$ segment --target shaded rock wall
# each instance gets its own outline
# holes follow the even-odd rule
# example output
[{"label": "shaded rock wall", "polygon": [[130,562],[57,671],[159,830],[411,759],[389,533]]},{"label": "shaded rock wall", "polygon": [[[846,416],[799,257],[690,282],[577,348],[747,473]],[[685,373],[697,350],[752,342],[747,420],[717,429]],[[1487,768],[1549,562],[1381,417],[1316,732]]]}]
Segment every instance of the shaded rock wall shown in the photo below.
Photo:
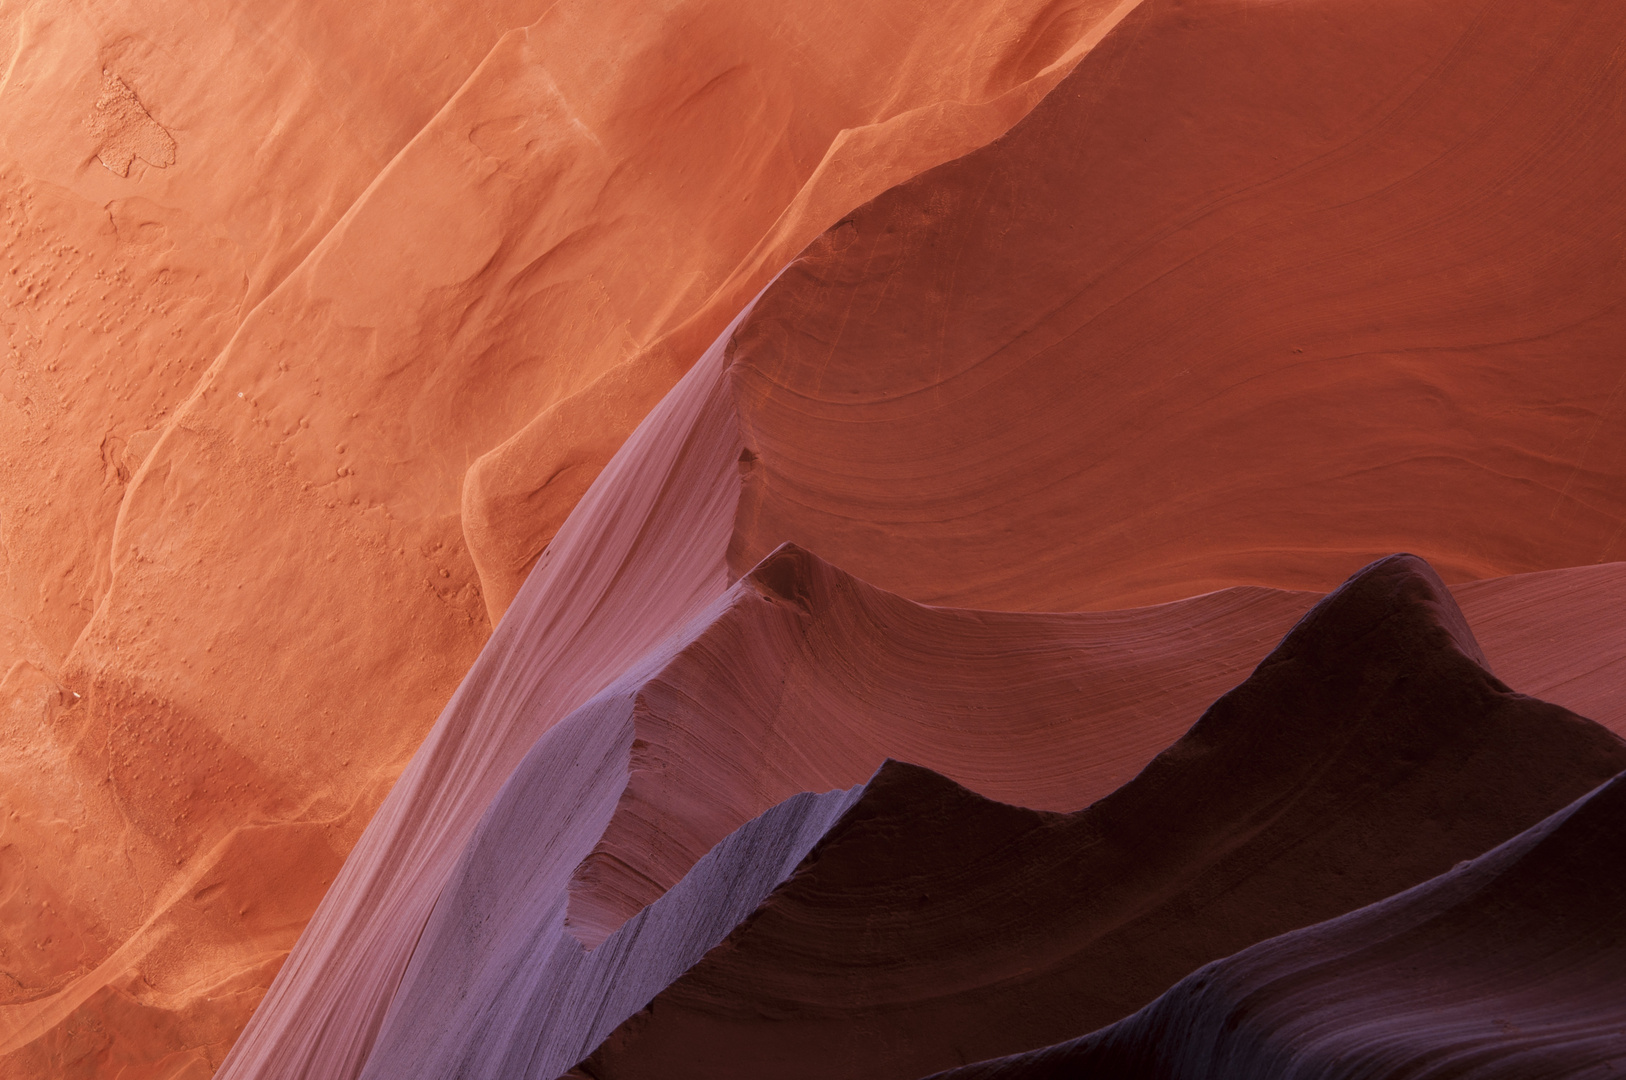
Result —
[{"label": "shaded rock wall", "polygon": [[985,142],[1021,115],[1121,13],[1111,4],[934,5],[930,21],[909,5],[493,3],[476,5],[24,0],[0,11],[0,558],[0,668],[6,712],[7,933],[0,943],[0,1057],[20,1075],[165,1075],[216,1066],[346,853],[457,684],[542,546],[619,443],[771,273],[841,213],[900,179]]},{"label": "shaded rock wall", "polygon": [[1626,969],[1621,922],[1626,900],[1620,869],[1626,776],[1619,776],[1496,849],[1427,883],[1355,913],[1262,943],[1192,974],[1143,1011],[1087,1038],[939,1074],[941,1080],[998,1080],[1101,1074],[1130,1078],[1379,1076],[1397,1078],[1446,1075],[1467,1078],[1606,1076],[1626,1065],[1626,1040],[1618,992]]},{"label": "shaded rock wall", "polygon": [[[263,4],[26,0],[0,10],[0,559],[0,798],[0,1075],[183,1077],[232,1076],[358,1076],[394,1015],[438,1015],[433,991],[397,995],[428,922],[514,772],[560,723],[623,698],[632,737],[621,766],[560,814],[609,815],[558,832],[563,934],[591,947],[678,885],[712,846],[796,792],[861,785],[885,756],[904,756],[997,801],[1068,813],[1121,788],[1267,653],[1322,592],[1373,556],[1415,550],[1450,583],[1496,677],[1619,731],[1626,727],[1621,407],[1619,12],[1608,3],[1394,0],[784,4]],[[389,1035],[377,1060],[402,1069],[422,1048]]]}]

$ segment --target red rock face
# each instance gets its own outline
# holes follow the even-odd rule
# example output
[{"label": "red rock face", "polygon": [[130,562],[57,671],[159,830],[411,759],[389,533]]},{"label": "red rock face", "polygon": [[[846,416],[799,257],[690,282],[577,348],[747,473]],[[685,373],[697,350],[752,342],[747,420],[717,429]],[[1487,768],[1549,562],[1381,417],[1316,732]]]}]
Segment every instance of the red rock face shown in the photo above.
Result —
[{"label": "red rock face", "polygon": [[[1179,980],[1263,939],[1295,942],[1273,973],[1349,954],[1338,935],[1276,938],[1450,871],[1609,779],[1626,719],[1626,432],[1622,390],[1620,12],[1601,1],[1390,0],[796,4],[177,5],[29,0],[0,10],[0,331],[1,697],[8,753],[0,756],[0,1077],[630,1076],[808,1069],[901,1077],[1074,1038],[1137,1013],[1208,1018]],[[1356,567],[1401,550],[1415,587],[1280,686],[1269,665],[1315,636],[1298,620]],[[1101,823],[1134,803],[1105,876],[1167,949],[1128,961],[1110,919],[1069,915]],[[1298,1047],[1320,1008],[1288,993],[1256,1046]],[[1581,980],[1542,982],[1530,1018],[1618,975],[1606,954]],[[1339,716],[1367,742],[1316,744],[1299,718]],[[1363,1015],[1387,1016],[1383,973],[1345,983]],[[1441,1002],[1471,1011],[1475,984],[1440,971]],[[1383,698],[1374,687],[1427,675],[1438,692]],[[1209,919],[1218,893],[1246,899],[1247,918]],[[1276,698],[1218,722],[1268,682]],[[1472,1051],[1510,1062],[1511,1035]]]},{"label": "red rock face", "polygon": [[1419,552],[1451,582],[1621,558],[1625,466],[1619,346],[1626,337],[1618,253],[1622,116],[1607,93],[1619,10],[1590,2],[1543,8],[1406,1],[1320,4],[1144,3],[1020,125],[995,143],[896,188],[852,214],[785,270],[736,337],[733,355],[746,439],[761,461],[742,507],[741,568],[791,536],[870,582],[930,602],[1042,610],[1155,602],[1240,583],[1327,590],[1359,563],[1400,549]]},{"label": "red rock face", "polygon": [[707,2],[638,7],[591,4],[185,4],[27,0],[0,11],[0,270],[4,339],[0,384],[0,525],[7,588],[0,623],[7,744],[0,1069],[26,1076],[207,1074],[217,1065],[361,830],[463,675],[539,551],[620,441],[769,276],[840,214],[899,180],[987,141],[1019,117],[1122,15],[1114,4],[933,5],[929,21],[908,4],[751,8]]}]

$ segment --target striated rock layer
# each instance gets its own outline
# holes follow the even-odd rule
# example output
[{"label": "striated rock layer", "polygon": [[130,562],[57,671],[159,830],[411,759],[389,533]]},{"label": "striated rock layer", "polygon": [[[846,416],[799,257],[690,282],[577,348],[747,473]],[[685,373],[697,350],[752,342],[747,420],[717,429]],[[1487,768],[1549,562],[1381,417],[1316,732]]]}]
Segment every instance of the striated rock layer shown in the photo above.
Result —
[{"label": "striated rock layer", "polygon": [[[1421,561],[1400,556],[1372,566],[1310,612],[1253,674],[1133,780],[1080,813],[1059,814],[996,803],[920,766],[888,764],[862,788],[817,798],[799,794],[751,822],[753,802],[861,769],[876,746],[898,746],[991,790],[1015,785],[987,767],[1032,755],[1023,731],[1048,731],[1063,750],[1103,742],[1088,723],[1057,722],[1052,686],[1092,676],[1076,632],[1096,618],[925,610],[878,593],[789,547],[775,554],[698,618],[536,741],[491,803],[441,887],[361,1070],[362,1077],[556,1077],[580,1060],[587,1076],[913,1076],[944,1063],[1033,1044],[1126,1014],[1211,957],[1405,888],[1484,850],[1626,766],[1626,743],[1561,708],[1512,693],[1491,676],[1450,595]],[[892,699],[843,696],[852,685],[890,688]],[[928,655],[937,662],[910,675],[898,658]],[[807,665],[774,665],[774,641]],[[324,1019],[350,1023],[344,1001]]]},{"label": "striated rock layer", "polygon": [[895,188],[844,218],[776,279],[736,335],[731,353],[745,439],[757,457],[742,503],[734,567],[742,569],[791,538],[867,581],[923,602],[1035,610],[1123,607],[1240,584],[1326,590],[1369,559],[1402,549],[1425,556],[1449,582],[1606,561],[1626,556],[1626,397],[1619,358],[1626,341],[1625,277],[1615,237],[1626,224],[1626,119],[1615,52],[1626,10],[1606,0],[1512,3],[1499,0],[1150,0],[1138,7],[1030,114],[1000,140]]},{"label": "striated rock layer", "polygon": [[1445,1076],[1476,1080],[1607,1076],[1626,1068],[1626,1032],[1620,995],[1626,979],[1626,784],[1625,773],[1499,847],[1421,886],[1341,918],[1273,939],[1192,974],[1144,1010],[1088,1038],[940,1074],[940,1080],[1034,1080],[1091,1075],[1164,1080],[1311,1080],[1324,1077],[1379,1076],[1393,1080]]},{"label": "striated rock layer", "polygon": [[[598,726],[606,700],[629,701],[635,736],[614,814],[572,878],[572,922],[582,939],[594,942],[667,888],[726,833],[797,791],[861,783],[885,757],[906,749],[927,764],[996,797],[1068,809],[1089,803],[1131,776],[1246,670],[1308,603],[1299,595],[1244,589],[1142,612],[1040,616],[933,610],[876,591],[800,552],[788,549],[730,587],[724,562],[741,472],[720,342],[629,441],[551,547],[429,739],[358,845],[281,976],[226,1064],[225,1075],[343,1074],[364,1062],[429,913],[489,804],[539,737],[561,721]],[[1033,767],[1040,755],[1056,763],[1047,772]]]},{"label": "striated rock layer", "polygon": [[1551,705],[1513,693],[1487,672],[1473,637],[1437,577],[1415,558],[1393,557],[1369,567],[1311,611],[1242,684],[1219,699],[1191,729],[1130,782],[1078,814],[1059,816],[997,805],[940,780],[915,779],[868,792],[817,849],[817,858],[771,896],[754,917],[614,1033],[583,1065],[595,1078],[822,1076],[909,1078],[966,1060],[1039,1045],[1124,1017],[1193,969],[1263,938],[1351,910],[1432,877],[1514,835],[1626,765],[1626,743],[1599,726]]},{"label": "striated rock layer", "polygon": [[200,1077],[216,1066],[363,827],[463,675],[534,558],[610,454],[716,333],[787,259],[847,210],[897,181],[985,142],[1023,114],[1132,3],[952,3],[787,3],[431,2],[19,0],[0,9],[0,712],[5,741],[0,965],[0,1075]]},{"label": "striated rock layer", "polygon": [[[901,747],[987,796],[1066,809],[1086,805],[1131,776],[1246,668],[1308,604],[1302,595],[1243,589],[1141,611],[1045,616],[930,610],[878,592],[791,548],[730,587],[725,562],[743,463],[722,348],[726,335],[628,442],[548,551],[451,706],[351,858],[224,1070],[226,1076],[357,1073],[377,1053],[379,1075],[460,1060],[479,1018],[504,1013],[503,989],[555,946],[522,920],[455,959],[461,1005],[451,1005],[420,933],[493,800],[527,753],[550,753],[537,739],[555,725],[632,727],[608,772],[614,810],[586,810],[610,797],[579,788],[581,813],[609,812],[591,849],[552,852],[537,881],[569,881],[566,921],[574,938],[590,945],[677,881],[712,843],[794,791],[858,783]],[[1563,584],[1538,575],[1479,587],[1492,615],[1499,596],[1568,597]],[[1563,680],[1572,695],[1608,697],[1588,683],[1578,657]],[[1496,652],[1517,655],[1523,634],[1510,620]],[[504,903],[543,912],[555,901],[545,893]],[[1566,641],[1583,646],[1587,632],[1577,626]],[[1618,567],[1581,587],[1621,578]],[[1419,867],[1400,887],[1435,871]],[[1592,656],[1618,652],[1593,641]]]},{"label": "striated rock layer", "polygon": [[[1622,724],[1617,642],[1591,633],[1584,611],[1609,612],[1622,567],[1582,568],[1619,554],[1625,441],[1618,413],[1620,161],[1613,50],[1622,15],[1608,3],[1374,0],[1273,4],[1148,0],[1127,13],[1028,116],[995,142],[896,187],[844,218],[766,287],[621,449],[547,546],[479,660],[359,843],[223,1071],[229,1077],[547,1073],[602,1031],[542,1006],[565,992],[610,995],[571,960],[676,886],[711,846],[794,792],[860,784],[886,756],[916,760],[1033,824],[1108,795],[1184,728],[1310,600],[1371,554],[1416,549],[1452,581],[1549,570],[1465,589],[1508,633],[1488,650],[1608,722]],[[727,944],[676,981],[584,1067],[640,1075],[692,1058],[705,1068],[873,1067],[899,1076],[952,1064],[941,1032],[965,1028],[969,1057],[1022,1047],[973,1037],[1017,972],[1033,975],[1035,1007],[999,1022],[1037,1044],[1128,1014],[1204,961],[1423,881],[1523,829],[1620,768],[1618,740],[1558,709],[1513,697],[1489,675],[1440,584],[1390,563],[1444,647],[1398,636],[1374,658],[1329,647],[1324,676],[1287,686],[1318,648],[1311,622],[1173,751],[1077,825],[1121,812],[1131,854],[1101,867],[1129,921],[1060,926],[1009,891],[937,890],[995,943],[1034,933],[1026,960],[987,946],[956,983],[929,965],[956,962],[929,920],[904,920],[902,891],[875,906],[811,903],[795,921],[796,876]],[[573,465],[518,440],[471,475],[461,507],[481,581],[515,580],[536,543],[504,549],[479,532]],[[1273,685],[1282,697],[1262,713],[1340,718],[1345,741],[1331,746],[1245,730],[1243,703]],[[543,790],[570,822],[495,877],[470,870],[548,816],[524,807]],[[1140,605],[1225,587],[1222,593],[1139,611],[1042,617],[922,608],[920,602],[1027,612]],[[597,430],[594,407],[571,405],[530,432]],[[1514,716],[1532,709],[1587,744],[1578,765],[1559,730],[1527,736]],[[1176,777],[1198,747],[1221,763],[1187,786]],[[799,955],[792,926],[831,934],[818,957]],[[776,997],[792,1004],[765,1022],[741,1003]],[[868,1050],[838,1061],[840,1026]],[[876,962],[842,969],[840,941]],[[1166,954],[1127,941],[1139,923]],[[603,745],[575,763],[589,730]]]},{"label": "striated rock layer", "polygon": [[[528,912],[561,912],[556,953],[524,938],[526,915],[465,957],[469,1009],[577,941],[604,943],[735,830],[799,791],[860,785],[888,755],[918,761],[987,799],[1071,813],[1129,781],[1353,567],[1392,550],[1418,551],[1453,585],[1495,671],[1516,687],[1626,730],[1623,531],[1622,114],[1615,49],[1626,14],[1603,0],[1147,0],[607,3],[373,4],[22,0],[0,10],[0,333],[0,720],[0,1075],[153,1079],[210,1075],[276,975],[221,1075],[334,1079],[463,1058],[472,1028],[420,1046],[445,1020],[419,942],[516,770],[596,715],[622,735],[563,801]],[[532,1037],[521,1024],[490,1043],[492,1055]]]}]

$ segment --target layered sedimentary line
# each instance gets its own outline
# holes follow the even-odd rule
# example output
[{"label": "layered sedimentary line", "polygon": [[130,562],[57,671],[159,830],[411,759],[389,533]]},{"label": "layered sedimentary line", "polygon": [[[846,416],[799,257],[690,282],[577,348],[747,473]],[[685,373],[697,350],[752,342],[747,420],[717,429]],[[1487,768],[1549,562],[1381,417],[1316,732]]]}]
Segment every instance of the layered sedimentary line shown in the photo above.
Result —
[{"label": "layered sedimentary line", "polygon": [[[1316,905],[1351,907],[1473,854],[1626,761],[1618,739],[1565,711],[1508,692],[1477,665],[1478,649],[1442,586],[1415,560],[1394,559],[1369,570],[1315,610],[1261,667],[1138,780],[1080,815],[1057,815],[994,803],[926,770],[893,764],[871,783],[798,873],[686,975],[677,976],[727,933],[726,919],[684,915],[707,933],[652,952],[631,945],[643,922],[681,905],[708,903],[689,879],[589,953],[565,925],[567,879],[622,807],[647,701],[685,689],[703,703],[732,688],[716,667],[705,684],[691,642],[641,686],[613,687],[540,740],[494,804],[441,897],[368,1066],[367,1076],[553,1076],[615,1029],[583,1066],[590,1076],[823,1074],[913,1076],[912,1066],[1027,1033],[1018,1017],[1050,1006],[1049,1024],[1077,1023],[1079,1002],[1119,996],[1132,971],[1176,977],[1215,950],[1268,934],[1271,920],[1313,921]],[[836,572],[788,550],[743,581],[695,643],[759,607],[821,610]],[[1248,793],[1223,806],[1230,783]],[[1458,820],[1430,829],[1438,812]]]},{"label": "layered sedimentary line", "polygon": [[923,602],[1010,609],[1105,608],[1151,603],[1238,583],[1325,590],[1372,557],[1412,549],[1454,582],[1626,557],[1626,416],[1618,408],[1626,316],[1615,233],[1626,224],[1626,117],[1612,97],[1626,12],[1606,0],[1519,4],[1490,0],[1342,0],[1256,4],[1216,0],[1149,0],[1130,13],[1034,110],[997,141],[897,186],[850,214],[788,267],[736,334],[732,353],[746,441],[760,457],[742,500],[737,570],[793,538],[865,580]]},{"label": "layered sedimentary line", "polygon": [[1471,1080],[1596,1077],[1626,1070],[1626,872],[1626,774],[1622,774],[1487,854],[1394,897],[1345,916],[1272,939],[1200,969],[1135,1015],[1085,1038],[944,1073],[937,1080],[1034,1080],[1091,1075],[1168,1080],[1316,1080],[1329,1077],[1380,1076],[1394,1080],[1446,1076]]},{"label": "layered sedimentary line", "polygon": [[1451,589],[1490,661],[1490,669],[1510,685],[1598,721],[1626,737],[1626,563],[1616,562],[1464,583]]},{"label": "layered sedimentary line", "polygon": [[280,3],[274,13],[201,19],[190,2],[87,0],[62,19],[60,0],[17,0],[0,9],[0,312],[0,537],[8,589],[0,611],[0,719],[20,749],[0,773],[8,792],[4,876],[21,880],[0,946],[0,1073],[58,1075],[90,1030],[99,1047],[72,1067],[96,1072],[217,1066],[364,825],[464,674],[533,561],[608,457],[759,287],[821,229],[890,184],[989,140],[1025,112],[1135,0],[789,3],[504,0],[458,5]]},{"label": "layered sedimentary line", "polygon": [[1219,699],[1190,730],[1129,783],[1078,814],[1054,815],[997,804],[940,780],[916,782],[860,802],[819,848],[819,858],[775,892],[749,922],[610,1037],[584,1064],[586,1074],[602,1079],[747,1076],[908,1078],[965,1060],[1038,1044],[1126,1016],[1198,966],[1266,937],[1332,917],[1419,883],[1507,839],[1626,766],[1626,744],[1602,727],[1552,705],[1513,692],[1483,669],[1480,651],[1447,590],[1422,561],[1399,555],[1370,566],[1316,606],[1242,684]]},{"label": "layered sedimentary line", "polygon": [[[581,1025],[610,986],[574,974],[583,948],[625,938],[624,922],[678,881],[705,850],[771,802],[800,789],[859,782],[886,756],[914,759],[960,780],[911,781],[861,804],[881,822],[860,841],[829,844],[821,863],[780,892],[727,947],[668,988],[628,967],[633,986],[660,991],[653,1014],[636,1015],[586,1065],[595,1076],[821,1074],[910,1077],[941,1064],[1077,1031],[1081,999],[1100,1023],[1124,1014],[1200,963],[1252,941],[1380,897],[1486,848],[1626,762],[1617,739],[1593,723],[1508,691],[1483,669],[1480,650],[1447,589],[1415,558],[1381,562],[1321,603],[1269,658],[1164,757],[1200,760],[1161,778],[1155,766],[1075,820],[990,800],[1059,808],[1091,803],[1117,786],[1117,773],[1180,734],[1136,721],[1135,710],[1179,700],[1083,691],[1110,673],[1144,689],[1216,656],[1178,647],[1182,632],[1235,633],[1239,591],[1144,611],[1103,616],[1007,614],[921,607],[875,589],[788,545],[735,584],[678,640],[561,723],[532,749],[464,857],[488,868],[453,875],[413,956],[364,1075],[547,1076],[586,1036]],[[1256,835],[1248,831],[1281,800],[1294,808]],[[1170,867],[1158,848],[1195,848],[1189,865]],[[1248,794],[1216,810],[1215,793],[1235,784]],[[1176,793],[1169,807],[1144,794],[1147,783]],[[1211,735],[1235,697],[1233,731]],[[1421,832],[1433,848],[1390,852]],[[1249,758],[1256,743],[1275,744],[1271,763]],[[1150,956],[1126,942],[1159,941]],[[1160,631],[1161,655],[1145,655]]]},{"label": "layered sedimentary line", "polygon": [[[731,593],[725,565],[743,459],[720,341],[620,452],[546,553],[514,606],[352,855],[223,1068],[223,1075],[354,1075],[365,1061],[427,916],[481,813],[538,737],[612,683],[636,688],[660,675],[674,682],[651,686],[639,701],[643,732],[623,807],[594,855],[576,876],[575,930],[594,942],[669,886],[728,831],[795,791],[860,783],[887,754],[902,748],[998,796],[1067,808],[1085,804],[1128,778],[1246,670],[1311,598],[1266,590],[1236,590],[1147,611],[1034,617],[932,611],[874,591],[797,553],[766,584],[754,577]],[[747,735],[756,722],[738,695],[754,687],[782,696],[783,760],[710,754],[711,740]],[[818,728],[827,714],[855,729],[850,713],[866,695],[893,702],[899,721],[842,747]],[[732,732],[682,702],[682,681],[704,678],[724,674],[730,685],[708,691],[720,716],[733,693]],[[1052,731],[1026,720],[984,731],[988,716],[1015,716],[1000,698],[1015,676],[1030,680],[1031,707]],[[967,685],[943,678],[940,668],[973,661],[984,686],[960,702]],[[807,590],[829,608],[808,611],[775,587]],[[729,634],[750,663],[733,663]]]},{"label": "layered sedimentary line", "polygon": [[733,832],[699,860],[677,885],[589,950],[565,929],[566,881],[571,866],[585,855],[615,805],[633,735],[628,698],[610,695],[549,732],[516,771],[483,819],[436,905],[363,1077],[554,1077],[560,1075],[746,918],[795,868],[863,789],[793,796]]},{"label": "layered sedimentary line", "polygon": [[630,439],[551,545],[443,714],[349,857],[263,1002],[221,1068],[222,1077],[318,1076],[338,1080],[358,1073],[436,897],[490,801],[540,735],[635,666],[644,655],[706,609],[729,585],[723,560],[737,491],[738,439],[727,397],[721,394],[721,342],[703,358]]},{"label": "layered sedimentary line", "polygon": [[[911,756],[975,787],[1009,799],[1069,808],[1087,804],[1120,784],[1188,724],[1206,690],[1244,671],[1256,639],[1299,609],[1299,598],[1245,589],[1147,611],[1096,615],[1026,615],[925,608],[874,589],[788,545],[730,588],[700,618],[555,727],[531,750],[502,800],[542,800],[533,808],[502,811],[525,821],[504,841],[474,841],[504,866],[497,884],[443,888],[430,927],[419,942],[367,1064],[367,1076],[507,1075],[534,1053],[551,1062],[559,1054],[554,1027],[533,1025],[561,995],[551,958],[598,946],[683,877],[706,850],[771,805],[799,791],[864,782],[887,757]],[[589,755],[570,740],[592,742]],[[547,782],[521,779],[540,770]]]},{"label": "layered sedimentary line", "polygon": [[[794,548],[780,553],[731,588],[724,565],[741,478],[753,467],[734,430],[734,395],[720,347],[714,348],[620,454],[546,554],[531,582],[339,881],[227,1066],[229,1076],[306,1070],[339,1076],[361,1070],[386,1012],[423,1009],[424,1024],[390,1021],[402,1031],[435,1030],[436,998],[397,988],[433,904],[491,799],[539,735],[613,683],[631,697],[636,732],[611,814],[586,855],[567,875],[569,932],[591,945],[664,891],[728,831],[795,791],[856,784],[885,756],[914,756],[989,796],[1062,811],[1086,804],[1129,778],[1254,663],[1312,599],[1302,594],[1239,588],[1145,610],[1067,615],[1017,615],[925,608],[878,591]],[[1518,622],[1502,623],[1511,642]]]}]

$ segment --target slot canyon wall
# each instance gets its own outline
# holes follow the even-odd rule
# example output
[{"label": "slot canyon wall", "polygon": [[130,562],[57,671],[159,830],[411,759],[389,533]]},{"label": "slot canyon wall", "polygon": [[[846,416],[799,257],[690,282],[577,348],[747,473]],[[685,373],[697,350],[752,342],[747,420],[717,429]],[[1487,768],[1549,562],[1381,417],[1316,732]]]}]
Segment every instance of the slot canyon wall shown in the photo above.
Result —
[{"label": "slot canyon wall", "polygon": [[[1355,1025],[1377,1024],[1382,1076],[1457,1053],[1488,1077],[1626,1068],[1615,777],[1626,763],[1626,77],[1616,56],[1626,14],[1598,0],[975,0],[383,3],[9,0],[0,5],[0,717],[0,1078],[503,1077],[1064,1075],[1327,1076]],[[1442,1025],[1416,1022],[1395,964],[1426,953]]]}]

